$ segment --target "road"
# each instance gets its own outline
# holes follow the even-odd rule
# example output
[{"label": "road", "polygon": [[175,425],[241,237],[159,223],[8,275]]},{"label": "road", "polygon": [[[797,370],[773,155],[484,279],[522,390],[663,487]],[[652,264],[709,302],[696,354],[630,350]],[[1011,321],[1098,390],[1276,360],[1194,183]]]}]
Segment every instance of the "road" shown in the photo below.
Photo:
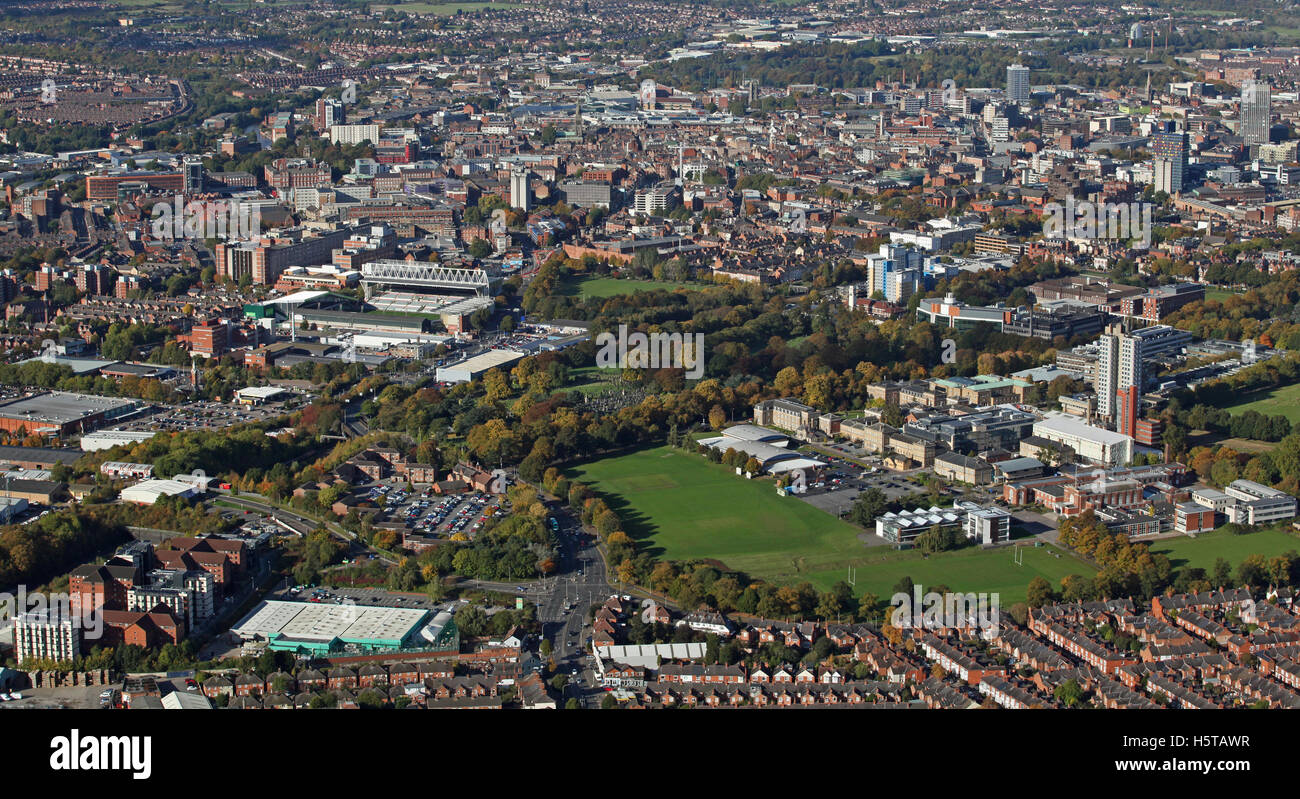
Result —
[{"label": "road", "polygon": [[[321,523],[292,511],[263,502],[247,498],[243,495],[233,495],[227,494],[222,497],[223,501],[263,513],[282,522],[292,529],[305,535],[318,527]],[[361,547],[374,558],[387,565],[397,565],[395,561],[383,554],[362,545],[355,535],[336,523],[327,521],[323,524],[329,532],[352,546]]]},{"label": "road", "polygon": [[491,581],[463,580],[457,585],[521,596],[537,606],[537,616],[542,628],[542,637],[551,641],[555,673],[569,676],[570,682],[561,699],[577,698],[584,707],[598,708],[604,692],[598,687],[589,654],[591,630],[589,609],[594,604],[600,604],[616,592],[608,583],[603,559],[594,543],[581,543],[579,539],[594,541],[590,533],[584,533],[578,520],[561,503],[549,503],[553,516],[560,521],[557,571],[554,575],[535,581]]},{"label": "road", "polygon": [[553,515],[560,521],[559,563],[556,574],[543,582],[550,584],[550,592],[538,599],[538,618],[542,625],[543,637],[552,640],[552,655],[557,673],[570,675],[571,685],[566,689],[564,698],[578,698],[583,707],[598,707],[603,693],[596,684],[589,656],[590,649],[587,642],[591,634],[589,608],[594,604],[602,603],[615,592],[607,581],[604,562],[594,543],[582,543],[578,540],[595,541],[591,535],[583,532],[580,524],[567,509],[557,503],[552,508]]},{"label": "road", "polygon": [[342,424],[345,436],[358,437],[366,435],[369,431],[368,423],[360,415],[361,406],[366,398],[358,397],[347,403],[343,409],[344,413]]}]

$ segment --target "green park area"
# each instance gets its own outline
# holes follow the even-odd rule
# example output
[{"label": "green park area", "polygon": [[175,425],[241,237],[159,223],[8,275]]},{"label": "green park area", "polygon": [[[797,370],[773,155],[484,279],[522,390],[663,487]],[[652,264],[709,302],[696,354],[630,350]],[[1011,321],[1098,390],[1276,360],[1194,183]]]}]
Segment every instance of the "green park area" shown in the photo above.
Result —
[{"label": "green park area", "polygon": [[1022,547],[1020,565],[1010,547],[987,550],[971,548],[927,556],[915,550],[899,551],[886,546],[866,546],[858,537],[862,530],[794,497],[779,497],[770,479],[745,480],[725,467],[679,450],[660,446],[571,468],[566,476],[591,485],[622,518],[626,532],[658,557],[673,560],[707,559],[777,584],[807,581],[823,591],[847,576],[850,565],[856,568],[855,592],[888,597],[904,575],[923,585],[944,585],[955,591],[1000,592],[1003,606],[1023,600],[1029,580],[1039,575],[1056,585],[1069,574],[1091,575],[1096,571],[1078,558],[1052,547]]},{"label": "green park area", "polygon": [[1259,555],[1269,558],[1291,551],[1300,552],[1300,536],[1284,524],[1243,535],[1234,535],[1225,528],[1193,537],[1183,536],[1151,542],[1151,552],[1166,554],[1175,569],[1186,568],[1201,568],[1208,572],[1212,571],[1217,558],[1223,557],[1234,569],[1249,555]]},{"label": "green park area", "polygon": [[1237,296],[1241,296],[1242,292],[1216,288],[1207,288],[1205,294],[1206,300],[1213,300],[1223,302],[1232,297]]},{"label": "green park area", "polygon": [[[1072,574],[1090,577],[1097,571],[1094,567],[1066,551],[1050,545],[1041,546],[1023,545],[1016,550],[1009,547],[986,549],[974,547],[927,556],[916,550],[901,551],[873,546],[866,558],[854,559],[856,594],[870,592],[885,599],[894,593],[894,587],[904,575],[926,588],[942,585],[957,592],[998,593],[1002,608],[1025,600],[1029,582],[1035,577],[1042,577],[1058,588],[1063,578]],[[822,589],[845,577],[846,568],[800,576]]]},{"label": "green park area", "polygon": [[1295,424],[1300,422],[1300,384],[1296,384],[1245,395],[1241,401],[1224,408],[1235,415],[1252,409],[1266,416],[1282,415]]}]

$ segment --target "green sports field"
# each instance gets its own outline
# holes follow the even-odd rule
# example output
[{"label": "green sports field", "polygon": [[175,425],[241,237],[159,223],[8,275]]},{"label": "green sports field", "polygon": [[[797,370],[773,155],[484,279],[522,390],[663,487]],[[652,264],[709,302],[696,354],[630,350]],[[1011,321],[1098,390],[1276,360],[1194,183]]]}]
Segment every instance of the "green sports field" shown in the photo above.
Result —
[{"label": "green sports field", "polygon": [[1282,415],[1293,423],[1300,423],[1300,383],[1267,391],[1247,395],[1245,400],[1225,408],[1230,412],[1238,415],[1250,409],[1265,415]]},{"label": "green sports field", "polygon": [[[873,547],[861,564],[855,560],[855,591],[860,594],[868,592],[887,599],[902,576],[909,576],[916,583],[926,587],[940,585],[959,592],[998,593],[1002,608],[1025,600],[1028,583],[1035,577],[1043,577],[1058,589],[1062,579],[1072,574],[1089,577],[1096,573],[1093,567],[1064,550],[1047,545],[1041,547],[1021,546],[1020,565],[1015,562],[1016,552],[1006,547],[991,549],[970,548],[925,557],[916,550],[901,551]],[[846,568],[801,576],[819,587],[825,587],[845,578]]]},{"label": "green sports field", "polygon": [[1279,526],[1244,535],[1234,535],[1222,529],[1192,538],[1186,536],[1155,541],[1150,544],[1152,552],[1162,553],[1169,557],[1174,568],[1197,567],[1212,571],[1216,558],[1223,557],[1235,568],[1248,556],[1256,554],[1271,558],[1289,551],[1300,551],[1300,538],[1286,526]]},{"label": "green sports field", "polygon": [[941,583],[956,591],[1001,592],[1004,605],[1023,600],[1027,583],[1035,576],[1043,576],[1056,585],[1068,574],[1091,575],[1094,570],[1081,561],[1052,548],[1024,548],[1023,565],[1015,565],[1010,549],[968,549],[926,557],[915,551],[899,551],[883,546],[868,547],[856,537],[862,531],[796,498],[778,496],[770,480],[746,480],[698,456],[661,446],[569,469],[567,476],[589,484],[622,516],[628,535],[647,544],[654,555],[671,560],[714,559],[730,568],[778,583],[810,582],[824,590],[846,576],[848,565],[857,567],[856,590],[888,597],[894,584],[905,575],[924,585]]},{"label": "green sports field", "polygon": [[692,288],[692,284],[664,281],[588,277],[582,279],[567,281],[561,288],[561,293],[566,296],[580,296],[584,298],[601,298],[661,289],[670,291],[679,288]]},{"label": "green sports field", "polygon": [[1207,300],[1214,300],[1223,302],[1232,297],[1241,296],[1244,292],[1215,288],[1207,288],[1205,294]]}]

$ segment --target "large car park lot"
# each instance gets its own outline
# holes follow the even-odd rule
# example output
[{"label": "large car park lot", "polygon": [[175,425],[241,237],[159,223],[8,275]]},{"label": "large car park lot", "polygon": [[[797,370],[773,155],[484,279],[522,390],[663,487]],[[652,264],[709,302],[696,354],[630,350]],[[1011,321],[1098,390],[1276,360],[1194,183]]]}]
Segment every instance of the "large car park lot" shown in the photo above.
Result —
[{"label": "large car park lot", "polygon": [[257,406],[249,406],[209,401],[200,401],[181,406],[158,406],[162,409],[151,415],[143,416],[117,428],[126,431],[149,431],[176,432],[221,429],[241,424],[263,421],[281,416],[286,412],[283,403],[273,403]]},{"label": "large car park lot", "polygon": [[471,540],[486,522],[501,511],[504,498],[481,492],[473,492],[457,495],[441,496],[432,494],[428,489],[409,491],[403,486],[375,485],[364,495],[373,502],[383,498],[388,521],[405,524],[408,529],[426,534],[450,537],[460,533]]},{"label": "large car park lot", "polygon": [[[909,479],[914,475],[925,470],[898,472],[884,470],[878,466],[870,466],[865,469],[850,461],[826,456],[821,453],[810,453],[830,463],[819,477],[809,483],[806,491],[796,496],[823,511],[839,517],[848,512],[861,492],[871,488],[879,489],[892,502],[926,490]],[[969,493],[959,488],[948,487],[941,490],[943,498],[939,503],[945,505]],[[869,463],[879,463],[878,459],[867,457],[858,459]],[[987,495],[979,498],[987,499]]]}]

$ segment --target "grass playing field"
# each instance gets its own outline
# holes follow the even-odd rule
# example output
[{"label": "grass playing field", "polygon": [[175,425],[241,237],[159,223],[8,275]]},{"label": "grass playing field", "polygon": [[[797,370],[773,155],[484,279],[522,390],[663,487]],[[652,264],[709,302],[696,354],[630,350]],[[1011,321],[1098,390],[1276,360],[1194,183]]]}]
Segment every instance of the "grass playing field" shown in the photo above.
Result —
[{"label": "grass playing field", "polygon": [[1216,558],[1224,557],[1234,569],[1249,555],[1256,554],[1271,557],[1290,551],[1300,552],[1300,538],[1286,526],[1261,530],[1247,535],[1233,535],[1222,529],[1212,533],[1199,535],[1195,538],[1180,537],[1151,542],[1151,551],[1168,556],[1174,568],[1197,567],[1212,571]]},{"label": "grass playing field", "polygon": [[[1093,567],[1064,550],[1050,546],[1036,547],[1028,545],[1021,547],[1021,565],[1015,562],[1016,553],[1010,548],[983,549],[971,548],[925,557],[917,550],[900,551],[882,548],[878,558],[876,548],[870,550],[862,566],[855,560],[855,592],[859,594],[870,592],[887,599],[900,579],[905,575],[924,587],[943,585],[956,592],[998,593],[1002,608],[1025,600],[1028,583],[1035,577],[1043,577],[1057,589],[1062,579],[1072,574],[1089,577],[1096,573]],[[846,568],[801,576],[820,588],[845,578]]]},{"label": "grass playing field", "polygon": [[1207,288],[1205,295],[1207,300],[1215,300],[1221,302],[1226,301],[1229,297],[1240,296],[1245,292],[1234,291],[1225,289]]},{"label": "grass playing field", "polygon": [[1227,410],[1237,415],[1248,410],[1254,410],[1265,415],[1283,415],[1293,423],[1300,423],[1300,383],[1267,391],[1247,395],[1242,401],[1227,407]]},{"label": "grass playing field", "polygon": [[561,286],[561,293],[566,296],[580,296],[584,298],[601,298],[660,289],[669,290],[680,288],[692,288],[691,284],[676,282],[645,280],[629,280],[610,278],[587,277],[577,280],[568,281]]},{"label": "grass playing field", "polygon": [[868,547],[856,537],[862,531],[793,497],[778,497],[770,480],[744,480],[725,467],[677,450],[660,446],[571,468],[567,476],[592,485],[622,518],[628,535],[646,544],[654,555],[673,560],[712,559],[756,577],[780,583],[810,582],[822,590],[845,578],[848,565],[857,566],[856,591],[888,596],[899,579],[906,575],[922,585],[943,583],[954,591],[1000,592],[1003,606],[1023,599],[1029,580],[1041,575],[1056,585],[1068,574],[1092,575],[1093,569],[1072,556],[1049,547],[1024,549],[1023,565],[1015,565],[1010,549],[968,549],[926,557],[915,551],[898,551],[884,546]]}]

